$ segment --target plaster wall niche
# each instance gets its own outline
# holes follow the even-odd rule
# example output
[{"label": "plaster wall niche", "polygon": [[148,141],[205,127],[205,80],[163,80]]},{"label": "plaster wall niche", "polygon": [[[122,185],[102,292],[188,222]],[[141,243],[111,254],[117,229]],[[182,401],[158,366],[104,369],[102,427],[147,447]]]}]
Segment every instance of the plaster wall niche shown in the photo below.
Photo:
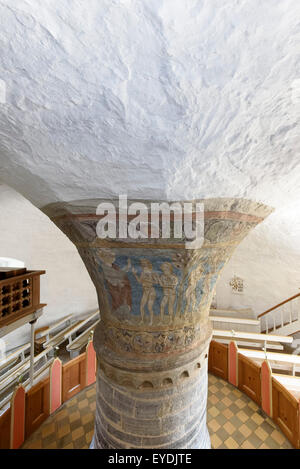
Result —
[{"label": "plaster wall niche", "polygon": [[[83,200],[50,204],[42,209],[51,219],[75,244],[85,264],[97,291],[101,320],[94,333],[94,342],[98,363],[95,431],[92,446],[96,448],[210,448],[210,443],[206,423],[207,381],[208,350],[212,332],[209,311],[217,280],[222,269],[236,247],[246,235],[273,210],[264,205],[244,199],[220,199],[203,199],[204,209],[204,244],[198,249],[186,249],[185,239],[179,239],[174,237],[157,239],[147,238],[132,239],[131,237],[102,239],[97,236],[97,224],[104,215],[96,215],[97,205],[104,200]],[[118,200],[110,200],[119,218]],[[174,232],[174,216],[169,231]],[[149,209],[152,201],[143,201]]]}]

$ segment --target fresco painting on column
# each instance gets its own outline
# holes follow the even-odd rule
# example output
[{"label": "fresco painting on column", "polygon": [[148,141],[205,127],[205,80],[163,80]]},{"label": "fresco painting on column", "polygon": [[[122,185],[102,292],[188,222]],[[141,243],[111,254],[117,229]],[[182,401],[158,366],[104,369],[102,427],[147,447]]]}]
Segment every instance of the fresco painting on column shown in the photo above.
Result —
[{"label": "fresco painting on column", "polygon": [[[140,259],[127,249],[127,256],[123,250],[109,250],[96,248],[95,253],[99,272],[104,281],[106,299],[101,309],[105,315],[105,305],[107,305],[111,316],[117,321],[133,324],[145,324],[152,325],[168,323],[170,318],[173,322],[188,321],[193,322],[193,315],[198,315],[200,306],[203,302],[208,300],[206,293],[214,288],[219,272],[224,265],[224,261],[209,264],[208,257],[203,263],[196,251],[187,264],[179,263],[171,251],[163,251],[158,254],[148,253],[145,249],[145,255]],[[200,264],[195,266],[197,259]],[[217,254],[217,260],[221,257]]]},{"label": "fresco painting on column", "polygon": [[[99,365],[97,375],[97,405],[94,443],[96,448],[150,447],[171,448],[209,448],[209,437],[206,426],[207,374],[207,358],[212,329],[209,319],[209,309],[218,276],[235,248],[246,235],[272,211],[266,206],[242,199],[204,199],[204,243],[199,249],[187,249],[184,240],[171,239],[105,239],[95,238],[87,221],[95,218],[96,208],[100,200],[77,202],[51,204],[44,210],[61,229],[67,228],[68,235],[72,237],[71,225],[73,218],[75,223],[74,242],[85,263],[97,290],[101,320],[95,329],[93,341]],[[167,396],[170,407],[166,410],[161,407],[161,394]],[[151,415],[147,420],[142,417],[145,407]],[[139,415],[134,414],[136,406],[142,409]],[[126,398],[126,409],[119,403]],[[113,413],[114,425],[108,423]],[[181,396],[178,406],[178,392]],[[117,208],[117,199],[113,203]]]},{"label": "fresco painting on column", "polygon": [[105,289],[110,315],[117,321],[138,324],[138,323],[152,325],[165,322],[167,316],[174,320],[176,315],[177,301],[178,294],[177,287],[181,280],[182,272],[172,262],[172,253],[166,252],[164,256],[159,256],[146,252],[144,256],[140,258],[134,255],[132,250],[125,255],[124,249],[117,251],[112,255],[110,250],[110,258],[105,249],[97,249],[98,265],[99,270],[104,279]]}]

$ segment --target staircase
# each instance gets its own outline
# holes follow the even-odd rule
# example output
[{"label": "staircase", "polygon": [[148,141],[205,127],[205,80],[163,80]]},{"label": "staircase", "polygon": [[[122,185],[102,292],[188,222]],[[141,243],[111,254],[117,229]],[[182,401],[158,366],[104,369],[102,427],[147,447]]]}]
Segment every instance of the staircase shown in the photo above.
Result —
[{"label": "staircase", "polygon": [[254,312],[250,309],[242,309],[238,310],[230,309],[210,309],[210,317],[213,327],[213,338],[219,342],[227,344],[233,339],[239,347],[250,347],[261,350],[265,348],[268,349],[283,350],[283,343],[290,344],[293,338],[281,335],[262,334],[260,331],[260,321],[254,318]]},{"label": "staircase", "polygon": [[[300,292],[264,312],[257,317],[261,322],[261,333],[281,335],[292,336],[300,332]],[[294,341],[292,348],[294,348],[294,354],[300,353],[300,339]]]}]

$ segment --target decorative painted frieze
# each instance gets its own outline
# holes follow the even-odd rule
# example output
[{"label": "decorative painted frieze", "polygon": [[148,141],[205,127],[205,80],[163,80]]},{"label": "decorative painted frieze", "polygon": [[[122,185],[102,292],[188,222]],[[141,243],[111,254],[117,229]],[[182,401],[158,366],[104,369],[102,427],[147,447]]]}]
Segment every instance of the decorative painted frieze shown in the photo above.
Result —
[{"label": "decorative painted frieze", "polygon": [[[94,200],[52,204],[44,208],[45,212],[75,244],[85,264],[97,291],[101,320],[94,332],[94,345],[99,366],[95,433],[93,447],[112,448],[159,447],[197,448],[210,446],[206,425],[207,371],[207,355],[212,332],[212,327],[209,320],[209,311],[217,280],[221,271],[236,247],[247,234],[270,213],[270,209],[260,204],[240,199],[209,199],[195,202],[203,204],[203,238],[198,247],[193,249],[183,228],[181,237],[175,236],[178,231],[178,219],[171,211],[169,237],[151,237],[152,218],[143,217],[143,234],[135,239],[130,235],[130,224],[134,220],[132,215],[127,218],[127,229],[119,225],[116,234],[122,232],[122,237],[99,237],[99,221],[103,233],[105,211],[97,209],[102,202],[105,207],[112,207],[118,223],[122,216],[116,200],[108,201]],[[188,396],[185,392],[196,384],[201,395]],[[156,234],[161,234],[163,218],[159,215]],[[196,219],[196,213],[190,212],[191,227]],[[145,207],[149,208],[154,201],[143,201]],[[166,401],[161,407],[161,399]],[[184,409],[180,414],[180,404]],[[153,411],[159,407],[159,413]]]}]

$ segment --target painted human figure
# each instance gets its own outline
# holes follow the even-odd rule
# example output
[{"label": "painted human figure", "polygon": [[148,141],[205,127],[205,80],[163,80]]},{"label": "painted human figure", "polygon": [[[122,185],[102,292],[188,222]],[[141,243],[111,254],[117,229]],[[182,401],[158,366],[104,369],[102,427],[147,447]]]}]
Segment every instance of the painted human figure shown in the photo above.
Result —
[{"label": "painted human figure", "polygon": [[132,268],[132,272],[133,272],[137,281],[141,284],[143,292],[140,305],[141,317],[141,321],[143,324],[145,317],[145,306],[147,305],[150,316],[150,324],[154,323],[153,322],[154,314],[153,307],[156,296],[154,285],[158,283],[158,275],[152,271],[152,266],[151,262],[147,259],[143,259],[140,261],[142,269],[142,273],[138,276],[134,268]]},{"label": "painted human figure", "polygon": [[186,300],[186,306],[184,314],[187,316],[188,314],[192,319],[193,315],[193,312],[195,308],[196,304],[196,284],[198,277],[198,273],[197,269],[195,269],[190,273],[188,285],[185,292]]},{"label": "painted human figure", "polygon": [[131,288],[127,273],[130,269],[130,259],[128,259],[128,263],[126,267],[122,269],[115,264],[115,255],[112,251],[103,249],[97,253],[103,264],[101,265],[111,298],[112,305],[112,311],[115,312],[122,310],[128,313],[131,311],[132,303]]},{"label": "painted human figure", "polygon": [[176,289],[178,282],[178,278],[173,272],[173,267],[171,263],[166,262],[161,265],[161,269],[163,272],[163,274],[159,276],[159,283],[163,289],[163,297],[161,302],[160,311],[160,319],[162,323],[165,311],[165,307],[167,304],[168,312],[170,317],[174,318],[174,306],[176,298]]}]

